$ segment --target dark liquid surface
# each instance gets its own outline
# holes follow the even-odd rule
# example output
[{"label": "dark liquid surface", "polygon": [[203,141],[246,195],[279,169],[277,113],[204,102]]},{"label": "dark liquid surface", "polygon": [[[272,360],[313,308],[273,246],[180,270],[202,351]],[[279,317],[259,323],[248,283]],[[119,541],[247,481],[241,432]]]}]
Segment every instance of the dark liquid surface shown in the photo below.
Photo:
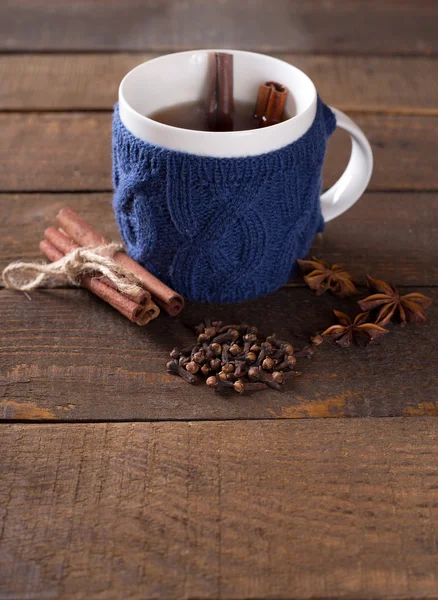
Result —
[{"label": "dark liquid surface", "polygon": [[[156,121],[170,126],[192,130],[209,131],[204,103],[196,101],[194,102],[184,103],[164,108],[146,116]],[[259,121],[253,117],[255,107],[254,103],[239,101],[234,101],[233,127],[233,131],[239,131],[259,128]],[[283,121],[290,117],[285,113],[283,117]]]}]

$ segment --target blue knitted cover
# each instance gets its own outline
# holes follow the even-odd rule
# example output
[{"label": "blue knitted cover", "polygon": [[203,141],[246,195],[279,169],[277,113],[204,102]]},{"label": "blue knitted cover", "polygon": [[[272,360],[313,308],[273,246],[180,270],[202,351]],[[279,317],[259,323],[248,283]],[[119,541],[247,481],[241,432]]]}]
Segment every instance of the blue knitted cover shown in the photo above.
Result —
[{"label": "blue knitted cover", "polygon": [[256,156],[237,158],[217,158],[192,155],[153,146],[133,136],[121,122],[116,104],[113,122],[113,156],[114,208],[120,230],[130,256],[190,301],[237,302],[272,292],[288,281],[294,268],[296,259],[306,256],[316,232],[323,230],[324,224],[320,207],[321,173],[327,140],[336,127],[335,117],[331,110],[318,99],[317,115],[310,129],[297,141],[279,150]]}]

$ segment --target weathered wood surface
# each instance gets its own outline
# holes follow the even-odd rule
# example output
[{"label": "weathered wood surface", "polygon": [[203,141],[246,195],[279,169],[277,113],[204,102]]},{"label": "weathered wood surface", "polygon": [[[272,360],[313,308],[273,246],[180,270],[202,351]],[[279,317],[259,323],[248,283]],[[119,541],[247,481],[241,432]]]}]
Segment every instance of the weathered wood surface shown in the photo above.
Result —
[{"label": "weathered wood surface", "polygon": [[[121,77],[150,54],[197,47],[236,47],[282,55],[310,74],[326,102],[352,113],[371,140],[377,164],[370,191],[349,213],[329,224],[323,238],[315,239],[316,254],[348,265],[361,281],[367,271],[403,286],[426,286],[423,292],[434,298],[429,325],[397,328],[373,347],[348,351],[323,344],[312,361],[300,359],[301,376],[280,393],[269,391],[245,397],[219,397],[203,386],[193,388],[163,372],[169,349],[193,339],[184,322],[195,323],[207,314],[234,321],[245,318],[289,338],[294,331],[307,335],[331,323],[334,306],[353,312],[356,304],[312,296],[299,279],[268,298],[234,306],[189,305],[179,320],[164,317],[141,330],[83,290],[60,290],[22,295],[0,290],[0,600],[62,598],[100,600],[175,598],[255,599],[347,598],[352,599],[438,598],[436,538],[438,473],[436,467],[438,421],[421,416],[438,416],[437,171],[436,167],[438,3],[427,0],[388,0],[370,3],[362,0],[277,0],[269,5],[259,0],[104,0],[4,0],[0,5],[0,50],[12,53],[0,59],[0,183],[0,268],[15,258],[35,259],[41,234],[61,206],[71,204],[113,238],[117,233],[110,205],[110,188],[110,113]],[[327,185],[343,170],[348,152],[347,136],[337,135],[330,147],[326,168]],[[89,423],[93,421],[169,420],[190,422]],[[337,417],[388,417],[392,419],[350,419]]]},{"label": "weathered wood surface", "polygon": [[[327,224],[325,234],[316,238],[311,253],[324,257],[330,262],[345,264],[359,282],[365,282],[366,274],[372,272],[396,285],[427,286],[438,285],[438,193],[366,193],[356,205],[339,218]],[[41,259],[38,245],[46,228],[54,224],[57,212],[64,206],[68,205],[74,208],[90,222],[97,225],[111,239],[120,240],[111,205],[113,196],[109,193],[72,194],[0,194],[0,205],[5,207],[5,217],[0,222],[0,270],[18,258],[25,260]]]},{"label": "weathered wood surface", "polygon": [[331,3],[324,0],[278,0],[268,5],[261,0],[217,0],[206,2],[202,0],[123,0],[78,0],[67,2],[55,0],[3,0],[0,6],[0,50],[52,51],[75,50],[83,51],[162,50],[190,49],[194,47],[235,47],[271,51],[288,51],[369,54],[425,54],[438,52],[436,29],[438,12],[436,3],[430,0],[388,0],[370,3],[363,0],[337,0]]},{"label": "weathered wood surface", "polygon": [[246,321],[259,326],[265,335],[276,332],[281,339],[289,339],[301,347],[306,342],[292,336],[298,333],[308,337],[334,323],[332,312],[334,307],[353,314],[359,311],[354,301],[340,301],[327,295],[317,298],[307,288],[286,287],[265,298],[234,305],[189,304],[180,318],[161,317],[144,328],[134,325],[84,290],[39,291],[31,294],[31,300],[18,292],[0,291],[0,313],[2,317],[2,336],[0,350],[0,418],[31,420],[138,420],[223,419],[405,416],[438,413],[438,345],[438,290],[428,287],[427,292],[435,301],[429,310],[431,322],[423,326],[391,327],[391,333],[366,349],[356,348],[345,350],[336,345],[323,344],[312,360],[301,358],[297,364],[302,375],[288,384],[282,392],[267,390],[242,397],[234,393],[225,397],[218,396],[203,384],[194,387],[165,372],[165,366],[169,351],[175,346],[183,347],[196,338],[184,324],[196,325],[206,315],[228,322]]},{"label": "weathered wood surface", "polygon": [[[313,79],[320,94],[327,103],[349,112],[360,111],[386,112],[404,114],[438,114],[438,60],[429,57],[333,56],[297,55],[286,54],[279,57],[302,69]],[[119,84],[126,73],[134,67],[154,56],[150,54],[40,54],[27,56],[19,55],[0,55],[0,110],[111,110],[117,98]]]},{"label": "weathered wood surface", "polygon": [[29,598],[98,599],[104,600],[174,598],[254,599],[363,598],[434,598],[438,597],[436,536],[438,496],[438,420],[424,419],[396,419],[304,422],[158,423],[63,425],[7,425],[0,428],[2,454],[0,551],[2,559],[0,592],[3,599]]},{"label": "weathered wood surface", "polygon": [[[106,191],[111,189],[111,115],[90,112],[81,113],[0,113],[0,156],[0,191],[78,191],[85,190]],[[354,118],[368,137],[373,148],[375,159],[374,173],[368,189],[375,191],[396,190],[438,190],[438,171],[436,167],[436,133],[438,125],[438,116],[358,115]],[[350,150],[350,138],[345,132],[336,131],[330,141],[327,158],[324,166],[325,182],[330,185],[340,176],[346,166]]]}]

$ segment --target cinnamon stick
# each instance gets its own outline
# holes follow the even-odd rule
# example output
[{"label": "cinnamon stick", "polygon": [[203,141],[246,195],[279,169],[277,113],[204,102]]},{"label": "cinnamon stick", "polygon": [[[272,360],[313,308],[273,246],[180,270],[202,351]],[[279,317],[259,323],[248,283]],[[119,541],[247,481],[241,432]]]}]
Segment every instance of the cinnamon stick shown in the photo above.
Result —
[{"label": "cinnamon stick", "polygon": [[151,302],[142,307],[143,309],[136,321],[136,325],[142,326],[147,324],[158,316],[159,310],[158,306],[155,303]]},{"label": "cinnamon stick", "polygon": [[233,131],[233,114],[234,110],[233,89],[233,55],[225,53],[210,53],[208,59],[208,90],[206,106],[206,111],[207,123],[210,131]]},{"label": "cinnamon stick", "polygon": [[261,122],[265,114],[271,92],[271,87],[266,83],[260,85],[257,98],[256,105],[254,112],[254,118]]},{"label": "cinnamon stick", "polygon": [[[127,298],[117,291],[107,285],[97,278],[85,275],[80,278],[80,285],[87,289],[112,306],[131,321],[137,323],[145,311],[143,306]],[[55,262],[64,256],[64,253],[47,240],[42,240],[39,245],[40,249],[50,261]]]},{"label": "cinnamon stick", "polygon": [[217,72],[216,53],[208,53],[208,69],[207,76],[208,78],[207,95],[205,107],[206,119],[209,131],[216,131],[217,111]]},{"label": "cinnamon stick", "polygon": [[255,109],[254,116],[259,122],[260,127],[264,127],[280,123],[283,119],[284,109],[287,96],[287,89],[282,85],[276,82],[271,81],[260,85]]},{"label": "cinnamon stick", "polygon": [[[126,254],[122,252],[116,252],[113,258],[116,262],[135,274],[141,283],[143,287],[151,293],[155,301],[167,311],[169,315],[174,316],[180,313],[184,306],[184,302],[183,297],[167,286],[148,271],[142,267]],[[58,214],[56,218],[59,225],[72,240],[81,246],[95,246],[107,243],[109,242],[97,229],[85,221],[71,208],[65,207]]]},{"label": "cinnamon stick", "polygon": [[[65,255],[75,249],[81,248],[79,245],[71,241],[65,233],[65,232],[58,230],[53,227],[49,227],[44,231],[45,238],[54,246]],[[142,289],[135,296],[126,293],[122,294],[136,303],[143,305],[151,303],[151,296],[149,292]],[[114,283],[105,277],[99,277],[99,280],[109,286],[115,288]]]}]

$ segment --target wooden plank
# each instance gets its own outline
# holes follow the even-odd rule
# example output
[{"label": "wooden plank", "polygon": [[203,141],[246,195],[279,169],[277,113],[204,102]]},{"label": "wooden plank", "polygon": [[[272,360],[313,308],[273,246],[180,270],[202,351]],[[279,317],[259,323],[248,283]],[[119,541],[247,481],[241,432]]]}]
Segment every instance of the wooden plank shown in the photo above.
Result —
[{"label": "wooden plank", "polygon": [[426,54],[438,51],[438,42],[435,27],[438,15],[436,3],[429,0],[388,0],[371,3],[360,0],[337,0],[331,3],[324,0],[276,0],[274,5],[267,7],[263,0],[218,0],[207,2],[200,0],[129,0],[122,3],[117,0],[77,0],[66,3],[55,0],[4,0],[0,6],[0,50],[27,51],[72,51],[171,50],[205,47],[260,49],[267,51],[288,51],[369,54]]},{"label": "wooden plank", "polygon": [[[311,252],[333,263],[345,264],[359,282],[364,282],[367,273],[372,272],[397,285],[426,286],[438,285],[438,265],[436,259],[438,252],[438,194],[408,193],[368,193],[351,209],[341,217],[329,223],[323,236],[317,236]],[[30,260],[41,259],[38,246],[45,228],[54,224],[57,212],[64,206],[69,205],[77,209],[86,219],[100,227],[110,239],[120,240],[111,206],[112,196],[108,193],[78,194],[0,194],[0,206],[4,206],[4,218],[0,222],[0,270],[16,259]]]},{"label": "wooden plank", "polygon": [[30,191],[53,190],[78,190],[111,189],[111,118],[109,114],[105,115],[93,113],[84,114],[78,113],[40,114],[36,113],[24,114],[0,114],[0,128],[2,132],[0,139],[0,182],[1,190],[23,190]]},{"label": "wooden plank", "polygon": [[438,474],[435,457],[438,451],[438,421],[430,419],[397,419],[303,422],[189,423],[62,425],[4,425],[0,429],[2,459],[0,552],[2,557],[1,598],[119,599],[194,598],[276,598],[291,599],[324,598],[373,599],[438,597],[436,536],[438,496]]},{"label": "wooden plank", "polygon": [[[438,60],[429,57],[319,56],[293,55],[287,54],[278,56],[305,71],[314,81],[320,94],[327,103],[347,111],[369,111],[398,113],[437,114],[438,78]],[[124,75],[135,66],[154,56],[150,54],[73,54],[50,55],[41,54],[37,55],[0,55],[0,79],[3,83],[0,89],[0,110],[94,110],[111,109],[117,98],[118,86]]]},{"label": "wooden plank", "polygon": [[193,387],[164,371],[171,347],[187,345],[195,338],[184,324],[196,325],[207,315],[227,322],[246,321],[262,327],[265,335],[276,332],[281,339],[289,339],[300,346],[304,340],[294,338],[293,334],[312,335],[333,323],[333,307],[352,313],[358,312],[354,301],[340,301],[327,295],[317,298],[307,289],[286,287],[267,297],[237,305],[189,304],[179,319],[161,317],[143,329],[132,324],[84,290],[57,290],[34,292],[29,299],[17,292],[0,291],[0,307],[2,335],[0,350],[0,418],[8,420],[136,420],[318,418],[401,416],[415,414],[438,414],[438,345],[438,289],[429,287],[425,293],[436,300],[429,310],[431,322],[423,326],[396,327],[382,341],[366,349],[354,348],[346,351],[336,345],[324,344],[313,359],[298,359],[298,369],[303,373],[280,392],[269,390],[243,397],[235,395],[220,397],[203,384]]},{"label": "wooden plank", "polygon": [[[0,191],[107,191],[111,189],[111,115],[91,112],[87,113],[20,113],[0,114],[0,157]],[[427,116],[356,115],[355,119],[367,135],[372,145],[375,157],[375,168],[369,189],[374,191],[397,190],[438,190],[438,174],[435,158],[438,117]],[[344,131],[337,131],[331,139],[324,169],[326,185],[331,185],[342,172],[348,160],[350,149],[350,138]]]}]

